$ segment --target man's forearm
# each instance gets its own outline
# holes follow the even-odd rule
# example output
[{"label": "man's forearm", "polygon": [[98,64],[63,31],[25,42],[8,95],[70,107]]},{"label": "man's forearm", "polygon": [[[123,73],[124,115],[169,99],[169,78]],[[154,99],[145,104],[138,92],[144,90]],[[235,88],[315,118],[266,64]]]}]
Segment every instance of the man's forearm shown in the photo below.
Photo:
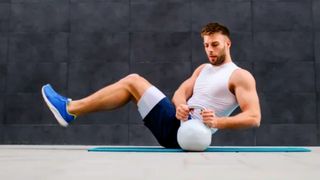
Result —
[{"label": "man's forearm", "polygon": [[251,113],[243,112],[236,115],[234,116],[217,118],[217,121],[216,128],[221,129],[235,129],[246,128],[255,127],[259,127],[261,118],[259,113]]},{"label": "man's forearm", "polygon": [[179,88],[176,90],[172,99],[172,101],[176,108],[180,105],[183,104],[187,104],[187,101],[192,95],[194,80],[196,78],[189,78],[181,84]]},{"label": "man's forearm", "polygon": [[187,104],[187,99],[185,91],[184,93],[183,90],[177,90],[174,94],[173,99],[172,97],[172,101],[175,106],[176,107],[181,104]]}]

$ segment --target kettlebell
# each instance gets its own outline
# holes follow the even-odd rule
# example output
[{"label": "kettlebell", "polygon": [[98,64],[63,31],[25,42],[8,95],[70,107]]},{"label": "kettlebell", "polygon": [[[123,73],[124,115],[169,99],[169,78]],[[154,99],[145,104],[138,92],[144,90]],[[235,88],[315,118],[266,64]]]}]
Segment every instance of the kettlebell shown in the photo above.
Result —
[{"label": "kettlebell", "polygon": [[[182,121],[177,133],[177,139],[178,143],[183,150],[188,151],[203,151],[207,149],[210,146],[211,142],[212,134],[211,129],[204,124],[202,120],[203,119],[190,119],[184,122]],[[206,109],[202,106],[198,105],[189,105],[190,110],[191,109],[198,109],[202,110]]]}]

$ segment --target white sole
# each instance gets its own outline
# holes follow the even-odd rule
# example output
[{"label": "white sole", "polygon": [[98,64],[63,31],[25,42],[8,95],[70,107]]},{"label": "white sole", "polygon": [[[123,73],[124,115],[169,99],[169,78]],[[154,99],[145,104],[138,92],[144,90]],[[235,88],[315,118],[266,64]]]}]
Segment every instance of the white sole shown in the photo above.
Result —
[{"label": "white sole", "polygon": [[51,111],[54,115],[56,119],[61,126],[66,127],[68,126],[68,124],[62,117],[59,112],[50,102],[47,98],[44,92],[44,85],[42,88],[42,95],[47,105]]}]

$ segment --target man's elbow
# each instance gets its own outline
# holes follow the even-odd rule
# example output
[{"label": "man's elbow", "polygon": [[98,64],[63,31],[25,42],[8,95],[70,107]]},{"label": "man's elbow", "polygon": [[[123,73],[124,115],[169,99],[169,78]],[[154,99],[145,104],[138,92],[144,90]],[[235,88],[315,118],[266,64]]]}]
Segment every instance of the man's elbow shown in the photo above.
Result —
[{"label": "man's elbow", "polygon": [[252,127],[256,128],[260,127],[261,117],[261,115],[259,114],[255,114],[257,115],[252,116]]}]

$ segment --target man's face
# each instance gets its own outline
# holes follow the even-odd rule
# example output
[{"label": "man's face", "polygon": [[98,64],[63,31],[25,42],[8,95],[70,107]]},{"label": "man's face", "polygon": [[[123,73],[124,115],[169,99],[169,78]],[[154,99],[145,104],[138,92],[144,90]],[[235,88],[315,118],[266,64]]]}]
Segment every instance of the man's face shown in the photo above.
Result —
[{"label": "man's face", "polygon": [[227,52],[226,50],[230,48],[230,40],[224,35],[220,33],[215,33],[211,35],[204,35],[203,37],[205,50],[210,63],[213,65],[219,65],[223,64],[226,58],[226,54]]}]

